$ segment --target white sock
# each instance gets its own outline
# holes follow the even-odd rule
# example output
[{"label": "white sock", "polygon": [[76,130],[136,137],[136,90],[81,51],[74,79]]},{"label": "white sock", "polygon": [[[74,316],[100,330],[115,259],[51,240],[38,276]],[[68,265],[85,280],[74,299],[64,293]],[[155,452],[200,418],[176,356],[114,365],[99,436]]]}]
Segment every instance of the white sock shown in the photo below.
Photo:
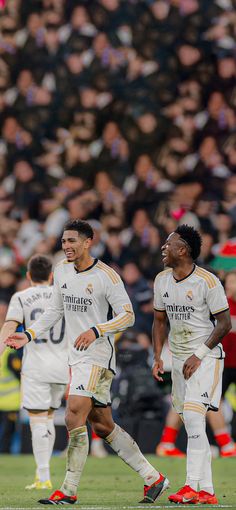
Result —
[{"label": "white sock", "polygon": [[48,416],[47,426],[49,437],[49,462],[52,455],[55,441],[55,435],[56,435],[54,422],[54,418],[51,414],[50,416]]},{"label": "white sock", "polygon": [[49,448],[49,442],[47,426],[47,416],[30,416],[30,424],[32,439],[32,447],[35,460],[37,468],[37,474],[41,482],[45,482],[45,481],[50,479],[49,462],[48,454]]},{"label": "white sock", "polygon": [[206,431],[205,408],[200,404],[190,403],[186,403],[184,409],[184,422],[188,438],[187,449],[187,470],[186,485],[189,485],[193,489],[197,491],[199,482],[200,482],[204,468],[204,465],[207,460],[206,442],[207,440]]},{"label": "white sock", "polygon": [[213,486],[212,475],[211,460],[212,456],[210,447],[208,439],[206,434],[206,443],[205,448],[206,452],[205,457],[202,477],[199,482],[199,486],[200,490],[203,490],[211,494],[214,494],[214,490]]},{"label": "white sock", "polygon": [[136,442],[132,438],[129,434],[116,424],[113,430],[105,439],[105,440],[110,446],[118,455],[122,460],[138,473],[143,478],[146,485],[150,485],[160,478],[160,474],[146,459],[141,452]]},{"label": "white sock", "polygon": [[88,435],[86,426],[82,426],[75,429],[69,432],[69,443],[68,447],[67,458],[66,475],[63,483],[60,489],[63,493],[69,496],[73,496],[76,495],[79,483],[86,460],[88,455],[89,445]]}]

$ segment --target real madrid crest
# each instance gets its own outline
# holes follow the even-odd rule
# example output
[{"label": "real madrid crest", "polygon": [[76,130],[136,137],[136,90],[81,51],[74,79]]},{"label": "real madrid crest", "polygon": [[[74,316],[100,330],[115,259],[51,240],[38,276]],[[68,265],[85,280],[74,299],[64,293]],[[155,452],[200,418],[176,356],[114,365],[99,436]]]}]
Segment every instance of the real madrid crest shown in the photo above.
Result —
[{"label": "real madrid crest", "polygon": [[93,286],[90,282],[87,286],[86,291],[87,294],[90,295],[93,293]]},{"label": "real madrid crest", "polygon": [[190,302],[192,302],[193,298],[193,294],[192,290],[189,290],[186,295],[186,300]]}]

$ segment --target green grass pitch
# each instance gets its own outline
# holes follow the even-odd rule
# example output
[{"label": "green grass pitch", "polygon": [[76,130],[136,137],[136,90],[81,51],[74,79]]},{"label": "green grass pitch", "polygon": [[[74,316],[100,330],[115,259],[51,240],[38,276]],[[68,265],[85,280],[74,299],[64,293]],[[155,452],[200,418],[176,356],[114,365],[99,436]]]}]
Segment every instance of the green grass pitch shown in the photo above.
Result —
[{"label": "green grass pitch", "polygon": [[[94,510],[111,509],[120,510],[144,508],[193,508],[193,505],[171,505],[168,501],[167,496],[182,486],[185,479],[185,459],[159,459],[155,456],[148,456],[149,461],[169,478],[171,483],[171,488],[162,495],[155,505],[139,505],[138,501],[142,498],[143,483],[141,478],[129,468],[116,456],[111,455],[107,458],[101,459],[88,458],[81,482],[79,493],[79,505],[66,506],[67,509]],[[27,491],[23,489],[25,485],[33,482],[34,474],[34,461],[32,455],[9,456],[0,454],[0,509],[42,509],[46,507],[37,504],[38,499],[49,495],[51,491]],[[203,508],[227,508],[236,509],[236,457],[227,459],[217,459],[213,461],[213,469],[216,493],[219,500],[219,505],[197,505]],[[59,488],[64,476],[65,466],[65,459],[58,457],[53,457],[51,464],[51,475],[54,489]]]}]

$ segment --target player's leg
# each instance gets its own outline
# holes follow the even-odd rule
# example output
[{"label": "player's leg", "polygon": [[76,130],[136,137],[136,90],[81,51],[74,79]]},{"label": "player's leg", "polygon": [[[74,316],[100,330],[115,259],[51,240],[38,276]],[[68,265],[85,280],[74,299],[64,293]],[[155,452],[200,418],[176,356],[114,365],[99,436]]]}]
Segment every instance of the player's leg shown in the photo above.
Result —
[{"label": "player's leg", "polygon": [[221,393],[221,385],[223,364],[222,360],[207,357],[202,360],[200,367],[186,382],[186,390],[183,415],[188,437],[187,466],[187,481],[191,482],[191,486],[197,491],[199,483],[200,490],[206,491],[213,496],[214,492],[212,480],[211,455],[209,443],[206,432],[206,411],[214,400],[215,404],[214,407],[218,407]]},{"label": "player's leg", "polygon": [[[223,360],[219,360],[211,358],[204,361],[202,369],[204,367],[204,363],[209,365],[204,368],[208,369],[205,371],[208,375],[204,383],[206,389],[208,385],[207,393],[210,395],[209,402],[209,409],[217,409],[219,408],[222,390],[222,382]],[[199,495],[199,503],[217,504],[217,499],[214,493],[214,490],[212,478],[211,457],[211,452],[209,443],[207,438],[205,459],[202,472],[203,474],[199,482],[199,486],[200,490]],[[215,415],[219,425],[221,422],[221,415],[215,412],[211,412],[211,415]]]},{"label": "player's leg", "polygon": [[62,400],[65,395],[67,386],[65,384],[61,384],[51,383],[50,386],[50,392],[51,396],[50,407],[48,411],[48,419],[47,424],[49,443],[49,449],[48,453],[49,457],[49,463],[51,458],[53,451],[55,441],[55,437],[54,412],[61,407]]},{"label": "player's leg", "polygon": [[110,388],[112,377],[111,372],[105,369],[102,369],[101,377],[97,385],[96,391],[93,396],[95,404],[88,417],[89,422],[97,435],[105,440],[109,445],[119,456],[122,460],[138,473],[144,479],[145,487],[145,502],[153,502],[169,485],[169,481],[153,467],[142,454],[138,446],[131,436],[120,427],[114,423],[111,412],[110,401]]},{"label": "player's leg", "polygon": [[[191,436],[194,435],[192,431],[189,432],[190,425],[189,423],[191,417],[187,415],[187,427],[183,416],[184,412],[184,403],[186,395],[186,382],[183,376],[183,361],[173,358],[172,373],[172,394],[173,404],[176,411],[184,422],[187,434]],[[188,439],[187,462],[187,478],[184,486],[179,489],[176,493],[170,495],[168,498],[171,502],[178,503],[198,503],[198,494],[196,485],[193,480],[189,480],[189,439]],[[198,416],[202,419],[202,414]],[[198,435],[198,431],[196,435]]]},{"label": "player's leg", "polygon": [[80,396],[70,395],[67,402],[66,423],[69,434],[69,441],[67,455],[66,475],[60,490],[62,492],[68,496],[76,496],[79,483],[84,466],[87,459],[89,446],[88,435],[86,423],[87,417],[92,407],[92,403],[91,398]]},{"label": "player's leg", "polygon": [[36,465],[36,481],[31,485],[26,486],[26,488],[51,488],[49,464],[49,457],[48,453],[49,449],[49,441],[47,424],[48,418],[48,410],[50,406],[50,391],[49,384],[38,381],[28,377],[23,376],[21,379],[22,391],[22,402],[23,406],[28,412],[31,432],[32,444],[32,448]]},{"label": "player's leg", "polygon": [[76,494],[82,473],[88,454],[89,444],[86,423],[87,417],[92,407],[92,401],[90,397],[82,396],[70,395],[67,402],[66,420],[66,424],[69,434],[69,441],[66,459],[66,472],[64,480],[59,490],[55,491],[49,498],[39,500],[39,503],[48,505],[49,504],[72,504],[76,502],[77,498]]},{"label": "player's leg", "polygon": [[184,406],[183,418],[188,439],[187,446],[187,469],[186,484],[196,491],[198,490],[198,484],[201,479],[203,470],[207,455],[208,445],[208,440],[206,434],[206,407],[202,404],[191,401],[187,401]]},{"label": "player's leg", "polygon": [[[211,456],[208,439],[206,433],[206,411],[210,405],[214,397],[215,401],[219,400],[221,390],[222,364],[222,360],[218,360],[210,357],[205,357],[202,361],[200,366],[196,372],[187,380],[185,380],[185,391],[183,415],[186,430],[188,438],[187,451],[187,474],[185,488],[192,488],[192,496],[198,498],[199,502],[208,503],[216,503],[217,500],[215,496],[212,482],[211,461]],[[180,502],[186,502],[187,497],[185,492],[183,500],[170,499],[171,501]],[[198,494],[198,484],[201,488]],[[188,492],[189,500],[190,502],[190,496]]]},{"label": "player's leg", "polygon": [[28,410],[30,425],[32,441],[32,448],[34,457],[36,464],[36,478],[35,483],[30,486],[25,487],[29,489],[34,488],[51,488],[50,476],[49,461],[49,442],[47,422],[48,422],[48,412],[39,412],[32,410]]},{"label": "player's leg", "polygon": [[113,420],[110,406],[104,408],[94,407],[90,413],[88,419],[97,435],[105,440],[109,445],[118,455],[122,459],[144,479],[146,485],[150,485],[156,481],[160,477],[160,473],[147,461],[141,452],[137,444],[128,433],[119,426],[120,425],[115,424]]},{"label": "player's leg", "polygon": [[65,478],[59,491],[55,491],[48,499],[42,499],[38,501],[42,504],[72,504],[76,502],[77,498],[76,494],[82,473],[88,454],[89,445],[87,428],[86,424],[87,418],[92,408],[92,392],[90,388],[95,388],[99,370],[95,366],[84,364],[78,364],[72,367],[70,388],[66,412],[66,424],[69,436],[69,441],[67,453],[66,472]]}]

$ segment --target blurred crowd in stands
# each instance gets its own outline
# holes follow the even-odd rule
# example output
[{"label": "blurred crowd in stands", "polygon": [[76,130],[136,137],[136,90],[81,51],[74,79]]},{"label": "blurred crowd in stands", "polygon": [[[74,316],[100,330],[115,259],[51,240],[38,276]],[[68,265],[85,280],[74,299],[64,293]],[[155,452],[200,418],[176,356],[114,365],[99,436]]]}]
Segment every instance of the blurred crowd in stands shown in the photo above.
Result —
[{"label": "blurred crowd in stands", "polygon": [[81,0],[9,0],[1,13],[0,64],[0,101],[1,123],[0,156],[0,302],[6,304],[16,287],[22,289],[26,261],[34,252],[51,253],[57,262],[61,256],[60,237],[64,223],[70,217],[91,220],[96,233],[93,254],[112,266],[123,276],[134,300],[135,307],[146,306],[150,282],[162,268],[160,248],[165,238],[179,223],[188,223],[200,228],[203,236],[203,245],[200,263],[209,268],[220,245],[236,234],[236,74],[235,53],[236,19],[235,0]]},{"label": "blurred crowd in stands", "polygon": [[9,299],[14,292],[27,286],[25,275],[27,259],[34,253],[51,254],[55,263],[63,258],[60,242],[63,226],[67,219],[79,217],[90,221],[95,232],[92,254],[110,265],[121,274],[134,306],[140,346],[149,349],[152,320],[152,280],[162,268],[160,248],[167,235],[180,223],[187,223],[201,230],[203,244],[199,264],[211,270],[218,255],[228,240],[233,240],[228,253],[233,256],[229,270],[236,267],[236,0],[8,0],[5,9],[0,12],[0,309],[0,324],[4,319]]}]

